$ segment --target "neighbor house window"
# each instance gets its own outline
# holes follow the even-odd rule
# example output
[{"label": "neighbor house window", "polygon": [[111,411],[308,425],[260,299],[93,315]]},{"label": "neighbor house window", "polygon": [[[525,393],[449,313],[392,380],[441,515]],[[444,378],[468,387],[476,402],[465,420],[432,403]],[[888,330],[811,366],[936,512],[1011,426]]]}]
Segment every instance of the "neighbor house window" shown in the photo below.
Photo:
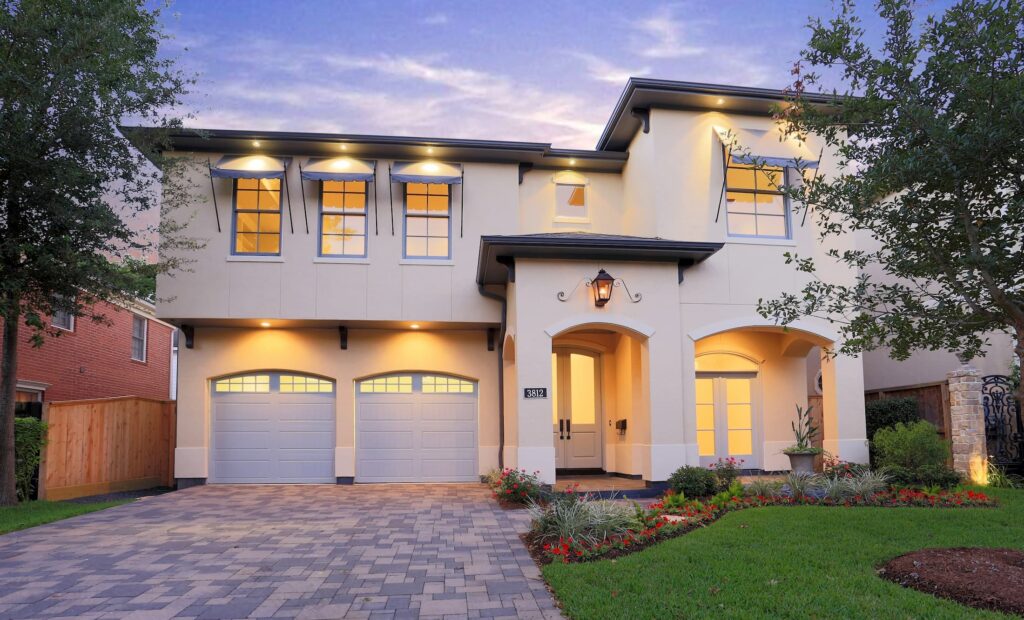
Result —
[{"label": "neighbor house window", "polygon": [[53,313],[50,324],[53,327],[68,331],[73,331],[74,327],[74,317],[71,312],[57,309]]},{"label": "neighbor house window", "polygon": [[133,314],[132,325],[132,345],[131,356],[133,360],[145,362],[146,360],[147,330],[148,322],[146,318]]},{"label": "neighbor house window", "polygon": [[784,168],[767,166],[756,170],[753,166],[732,166],[727,169],[727,221],[729,235],[783,238],[789,238],[789,224],[785,197],[780,189],[785,185],[786,172]]},{"label": "neighbor house window", "polygon": [[236,179],[235,184],[234,217],[234,239],[233,250],[234,254],[279,255],[281,239],[281,212],[280,203],[281,179]]},{"label": "neighbor house window", "polygon": [[587,205],[586,186],[582,184],[566,184],[558,183],[556,187],[556,209],[555,214],[556,220],[572,222],[584,222],[589,220]]},{"label": "neighbor house window", "polygon": [[362,257],[366,255],[366,227],[367,185],[365,181],[323,181],[321,188],[321,233],[320,256]]},{"label": "neighbor house window", "polygon": [[405,238],[405,256],[411,258],[450,258],[450,186],[445,184],[406,183]]}]

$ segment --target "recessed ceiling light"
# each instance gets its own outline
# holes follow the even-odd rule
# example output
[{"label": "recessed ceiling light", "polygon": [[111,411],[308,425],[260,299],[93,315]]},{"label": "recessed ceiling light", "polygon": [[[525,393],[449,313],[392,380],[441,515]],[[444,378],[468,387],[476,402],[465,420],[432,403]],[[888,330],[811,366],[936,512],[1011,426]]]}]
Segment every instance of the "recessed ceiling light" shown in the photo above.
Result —
[{"label": "recessed ceiling light", "polygon": [[434,149],[432,147],[428,147],[425,151],[429,154],[433,154],[434,153]]},{"label": "recessed ceiling light", "polygon": [[576,163],[576,159],[570,159],[569,161],[569,165],[575,165]]},{"label": "recessed ceiling light", "polygon": [[722,98],[718,98],[716,102],[718,106],[724,104],[724,99]]},{"label": "recessed ceiling light", "polygon": [[264,328],[269,328],[271,325],[271,323],[266,321],[264,321],[260,323],[260,326]]},{"label": "recessed ceiling light", "polygon": [[259,148],[261,145],[260,141],[256,140],[255,139],[252,143],[253,147]]},{"label": "recessed ceiling light", "polygon": [[347,150],[347,144],[341,144],[340,146],[341,150]]},{"label": "recessed ceiling light", "polygon": [[420,325],[415,323],[414,323],[410,325],[411,330],[412,329],[415,330],[420,328]]}]

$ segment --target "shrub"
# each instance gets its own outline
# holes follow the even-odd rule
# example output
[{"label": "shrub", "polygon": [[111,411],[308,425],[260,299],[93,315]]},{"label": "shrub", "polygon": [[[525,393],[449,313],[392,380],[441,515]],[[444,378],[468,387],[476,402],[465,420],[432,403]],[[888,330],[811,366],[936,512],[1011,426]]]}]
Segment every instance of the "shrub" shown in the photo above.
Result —
[{"label": "shrub", "polygon": [[530,474],[524,469],[505,468],[498,477],[496,483],[492,484],[496,497],[508,502],[524,504],[531,501],[535,501],[541,497],[543,492],[537,473]]},{"label": "shrub", "polygon": [[15,418],[15,474],[18,497],[20,501],[27,501],[33,498],[35,473],[41,460],[41,451],[46,442],[47,424],[35,418]]},{"label": "shrub", "polygon": [[899,466],[888,466],[883,470],[892,484],[899,487],[917,487],[946,489],[958,486],[963,480],[959,473],[944,465],[932,465],[917,469],[911,469]]},{"label": "shrub", "polygon": [[789,495],[794,498],[799,499],[814,495],[820,491],[822,484],[820,477],[816,474],[804,472],[790,472],[785,479],[785,486],[788,487]]},{"label": "shrub", "polygon": [[717,480],[717,489],[719,492],[727,490],[737,478],[739,476],[743,460],[730,457],[723,459],[719,458],[717,462],[710,465],[709,467],[713,472]]},{"label": "shrub", "polygon": [[892,427],[899,423],[908,425],[921,420],[921,417],[916,399],[907,397],[901,398],[885,398],[866,402],[865,406],[867,433],[868,440],[873,439],[875,434],[879,429]]},{"label": "shrub", "polygon": [[588,495],[576,496],[567,494],[543,506],[531,502],[528,508],[533,521],[531,530],[540,542],[549,542],[571,540],[591,545],[602,542],[613,536],[623,534],[632,529],[640,529],[643,525],[638,519],[638,512],[633,505],[611,499],[607,500],[595,499]]},{"label": "shrub", "polygon": [[996,488],[1020,488],[1024,482],[1020,476],[1008,473],[1005,469],[1001,467],[992,461],[988,461],[987,470],[987,479],[989,486]]},{"label": "shrub", "polygon": [[716,493],[718,486],[718,479],[713,471],[704,468],[691,466],[683,466],[676,470],[669,478],[668,482],[670,489],[676,493],[692,498],[699,497],[707,497]]},{"label": "shrub", "polygon": [[897,423],[893,428],[883,428],[878,430],[872,441],[876,454],[878,468],[899,467],[914,471],[926,468],[945,468],[950,452],[948,445],[938,436],[936,427],[925,420],[909,424]]},{"label": "shrub", "polygon": [[837,458],[827,455],[823,462],[823,476],[828,477],[850,477],[858,475],[869,470],[867,465],[842,461]]}]

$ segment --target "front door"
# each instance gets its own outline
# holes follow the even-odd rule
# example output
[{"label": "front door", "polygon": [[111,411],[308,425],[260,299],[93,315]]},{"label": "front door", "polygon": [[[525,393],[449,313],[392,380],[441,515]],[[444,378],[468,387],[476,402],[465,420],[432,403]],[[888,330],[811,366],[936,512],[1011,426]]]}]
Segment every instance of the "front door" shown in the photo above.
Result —
[{"label": "front door", "polygon": [[552,355],[552,373],[553,434],[556,451],[556,469],[568,470],[601,469],[603,464],[602,436],[600,422],[601,414],[599,374],[600,362],[598,355],[578,349],[556,349]]},{"label": "front door", "polygon": [[719,460],[730,457],[743,461],[740,467],[744,469],[755,469],[760,467],[760,455],[757,449],[756,432],[757,413],[756,400],[756,373],[733,373],[714,375],[699,373],[696,379],[697,442],[701,465],[706,466]]}]

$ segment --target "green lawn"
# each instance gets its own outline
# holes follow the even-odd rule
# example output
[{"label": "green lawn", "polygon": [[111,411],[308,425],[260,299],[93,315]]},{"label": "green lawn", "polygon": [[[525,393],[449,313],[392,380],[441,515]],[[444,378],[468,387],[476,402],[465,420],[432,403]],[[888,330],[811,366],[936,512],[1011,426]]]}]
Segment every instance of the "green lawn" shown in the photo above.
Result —
[{"label": "green lawn", "polygon": [[34,501],[21,503],[15,506],[0,508],[0,534],[32,527],[108,508],[126,503],[132,500],[118,500],[112,501],[79,504],[67,502]]},{"label": "green lawn", "polygon": [[1001,500],[1000,508],[936,509],[912,508],[771,507],[732,512],[706,528],[666,541],[639,553],[613,560],[568,565],[554,564],[544,567],[543,574],[571,618],[888,618],[995,618],[1003,615],[975,610],[900,587],[876,576],[875,568],[894,556],[920,548],[958,546],[1024,547],[1024,490],[983,489]]}]

